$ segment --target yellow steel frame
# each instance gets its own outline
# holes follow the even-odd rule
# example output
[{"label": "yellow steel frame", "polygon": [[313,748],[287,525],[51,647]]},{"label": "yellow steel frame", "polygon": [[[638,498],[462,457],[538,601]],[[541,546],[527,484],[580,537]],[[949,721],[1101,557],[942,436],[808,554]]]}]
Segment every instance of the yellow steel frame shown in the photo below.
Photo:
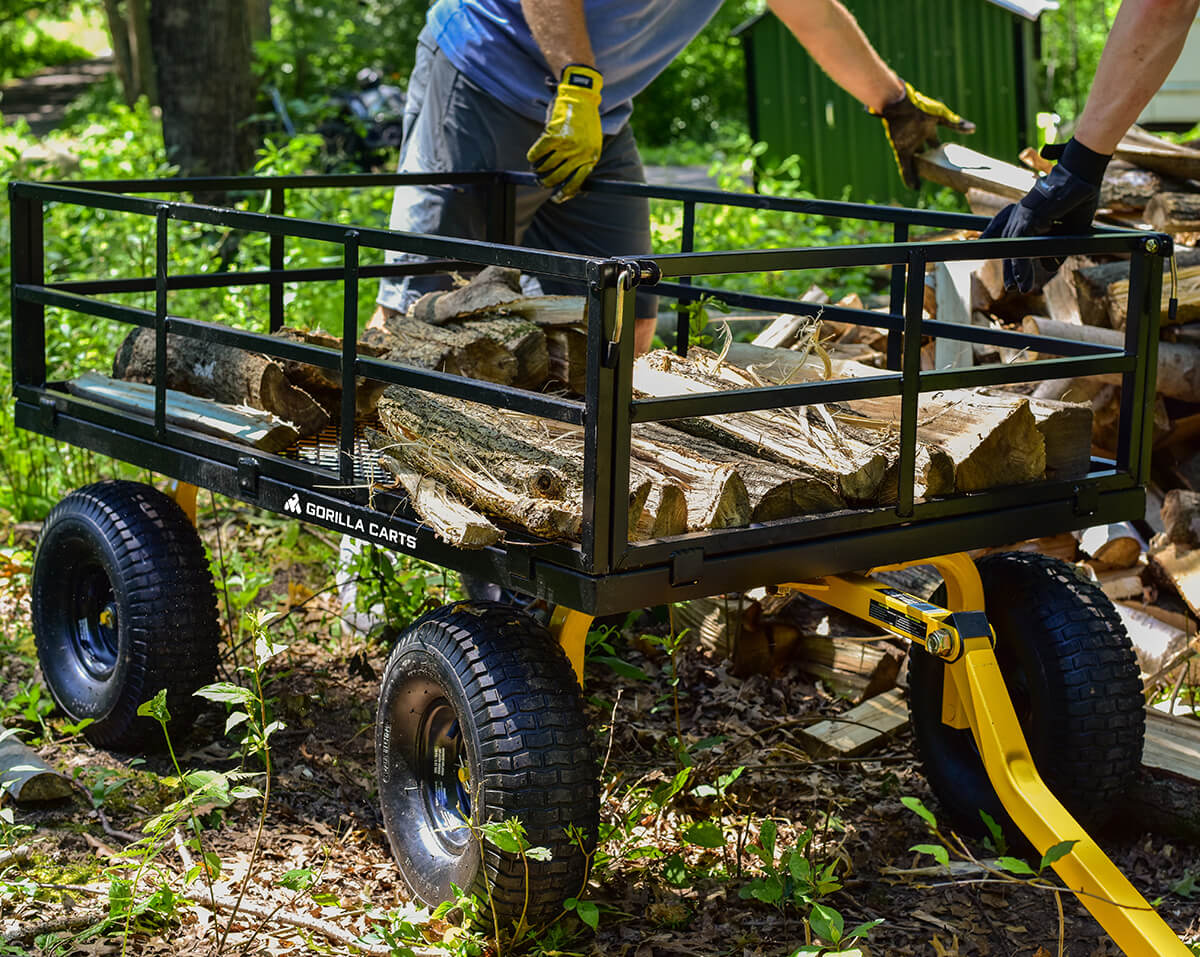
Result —
[{"label": "yellow steel frame", "polygon": [[167,492],[183,510],[193,525],[197,526],[197,500],[198,490],[197,486],[175,480],[171,480],[168,485]]},{"label": "yellow steel frame", "polygon": [[[944,723],[971,730],[990,780],[1004,808],[1040,854],[1063,841],[1076,841],[1071,851],[1052,865],[1059,876],[1129,957],[1192,957],[1192,953],[1048,789],[1035,767],[993,651],[994,636],[983,618],[957,619],[974,623],[961,634],[954,614],[986,611],[982,585],[975,563],[966,555],[956,554],[872,569],[872,573],[923,565],[934,565],[946,583],[947,608],[938,607],[862,575],[827,576],[810,582],[789,583],[779,586],[808,594],[832,606],[880,626],[902,638],[919,643],[947,663],[942,714]],[[582,685],[585,641],[593,616],[560,607],[552,614],[551,625]]]}]

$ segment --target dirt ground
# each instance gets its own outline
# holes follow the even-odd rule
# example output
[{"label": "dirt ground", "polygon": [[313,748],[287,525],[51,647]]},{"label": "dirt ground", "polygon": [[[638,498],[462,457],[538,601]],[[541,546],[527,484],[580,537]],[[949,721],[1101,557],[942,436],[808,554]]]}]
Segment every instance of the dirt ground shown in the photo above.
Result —
[{"label": "dirt ground", "polygon": [[[696,782],[744,766],[720,817],[731,848],[709,851],[679,843],[686,820],[714,811],[688,795],[648,824],[642,842],[659,845],[664,859],[680,854],[689,867],[684,881],[671,883],[661,859],[622,860],[598,870],[589,895],[602,909],[595,935],[564,917],[561,936],[542,935],[542,953],[658,957],[670,955],[787,955],[806,942],[800,914],[738,897],[754,863],[744,848],[765,817],[779,821],[781,846],[809,826],[816,858],[837,863],[843,888],[828,899],[850,926],[881,918],[863,954],[1045,957],[1059,952],[1058,898],[1053,892],[999,880],[982,872],[954,879],[929,870],[933,860],[908,849],[930,840],[922,821],[899,802],[907,794],[938,808],[916,766],[907,731],[860,760],[811,759],[794,732],[805,718],[841,713],[848,707],[791,667],[774,676],[733,677],[722,663],[693,648],[679,655],[679,728],[688,740],[722,739],[697,758]],[[328,568],[298,566],[277,570],[267,606],[290,612],[301,636],[271,665],[278,715],[287,725],[272,739],[273,791],[246,899],[258,916],[239,916],[224,947],[227,954],[353,953],[347,942],[368,929],[368,915],[385,912],[425,920],[422,953],[440,949],[459,934],[452,921],[428,920],[426,911],[409,906],[391,860],[375,797],[373,711],[387,648],[334,630],[338,609]],[[25,843],[33,850],[26,872],[49,887],[0,911],[0,934],[60,919],[77,928],[104,911],[108,882],[100,873],[171,795],[150,772],[171,775],[170,762],[158,755],[137,766],[127,757],[94,750],[79,738],[40,748],[41,757],[92,785],[108,768],[134,777],[103,804],[103,821],[83,795],[57,808],[16,810],[16,821],[35,828]],[[599,755],[605,756],[603,817],[617,820],[632,785],[668,779],[676,768],[667,740],[677,732],[666,657],[636,639],[621,654],[650,680],[623,678],[602,665],[591,670],[585,691]],[[1172,844],[1125,821],[1126,830],[1098,836],[1118,865],[1175,930],[1200,940],[1200,910],[1184,878],[1197,874],[1197,848]],[[235,895],[255,844],[258,804],[247,800],[210,819],[204,847],[222,861],[218,889]],[[158,932],[134,934],[126,954],[213,953],[214,913],[197,905]],[[225,711],[213,705],[179,749],[183,767],[229,770],[237,765],[236,746],[223,737]],[[1120,953],[1071,895],[1061,897],[1064,955],[1095,957]],[[293,868],[311,868],[319,875],[310,893],[282,890],[276,878]],[[162,846],[153,867],[177,881],[185,869],[175,846]],[[71,954],[121,954],[120,936],[67,946]],[[0,671],[0,686],[7,696],[27,678],[12,661]],[[9,953],[43,952],[27,936]],[[346,935],[339,943],[326,924]]]}]

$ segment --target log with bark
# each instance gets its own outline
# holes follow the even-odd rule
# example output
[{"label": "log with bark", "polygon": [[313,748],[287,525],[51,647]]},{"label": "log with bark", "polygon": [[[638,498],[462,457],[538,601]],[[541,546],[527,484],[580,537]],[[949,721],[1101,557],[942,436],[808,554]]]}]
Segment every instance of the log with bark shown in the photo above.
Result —
[{"label": "log with bark", "polygon": [[[546,538],[577,540],[581,530],[584,445],[583,430],[545,419],[393,386],[385,392],[377,408],[386,436],[376,433],[369,437],[374,447],[397,462],[389,471],[409,470],[419,476],[431,476],[467,506]],[[675,442],[636,439],[631,450],[629,524],[631,539],[680,534],[685,531],[746,525],[752,513],[744,484],[735,467],[697,457],[677,435]]]},{"label": "log with bark", "polygon": [[[324,407],[332,419],[338,420],[341,413],[342,378],[339,371],[288,359],[276,360],[291,383],[309,394]],[[323,347],[341,353],[342,339],[319,330],[305,330],[283,327],[273,334],[290,341]],[[356,381],[356,416],[361,420],[374,414],[376,404],[387,384],[357,376]],[[357,345],[358,355],[378,358],[386,353],[386,347],[366,341],[359,341]]]},{"label": "log with bark", "polygon": [[1134,126],[1119,143],[1114,158],[1179,179],[1200,179],[1200,151],[1167,141]]},{"label": "log with bark", "polygon": [[[327,424],[330,415],[304,390],[292,384],[279,364],[259,354],[181,335],[168,335],[166,354],[167,388],[230,405],[245,405],[268,412],[292,424],[302,436],[315,434]],[[141,328],[131,331],[117,351],[113,365],[113,378],[153,384],[155,375],[155,331]]]},{"label": "log with bark", "polygon": [[[1124,327],[1127,302],[1130,266],[1128,261],[1117,261],[1077,269],[1072,275],[1080,320],[1086,324],[1120,329]],[[1180,288],[1180,323],[1200,319],[1200,289]],[[1181,281],[1191,268],[1200,266],[1200,249],[1177,247],[1176,258]],[[1169,286],[1169,267],[1164,263],[1163,308],[1165,312]]]},{"label": "log with bark", "polygon": [[[1161,394],[1193,403],[1200,402],[1200,346],[1163,342],[1158,345],[1157,379],[1157,391]],[[1099,327],[1058,321],[1030,315],[1024,321],[1022,330],[1026,333],[1095,343],[1118,348],[1124,348],[1125,336],[1123,332]],[[1114,373],[1095,376],[1098,381],[1119,383],[1122,375]]]},{"label": "log with bark", "polygon": [[1192,192],[1158,192],[1148,203],[1144,212],[1144,220],[1156,229],[1173,234],[1184,233],[1192,233],[1200,231],[1200,194]]}]

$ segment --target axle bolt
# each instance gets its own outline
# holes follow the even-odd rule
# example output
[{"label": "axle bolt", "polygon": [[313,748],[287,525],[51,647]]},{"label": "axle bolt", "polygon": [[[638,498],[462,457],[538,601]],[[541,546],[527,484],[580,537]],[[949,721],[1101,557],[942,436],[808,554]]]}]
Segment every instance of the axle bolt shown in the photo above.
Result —
[{"label": "axle bolt", "polygon": [[1159,245],[1157,239],[1151,238],[1146,240],[1145,245],[1145,250],[1148,254],[1155,255],[1158,251]]},{"label": "axle bolt", "polygon": [[926,649],[930,654],[941,657],[945,657],[950,653],[953,646],[953,636],[947,629],[935,629],[928,637],[926,641]]}]

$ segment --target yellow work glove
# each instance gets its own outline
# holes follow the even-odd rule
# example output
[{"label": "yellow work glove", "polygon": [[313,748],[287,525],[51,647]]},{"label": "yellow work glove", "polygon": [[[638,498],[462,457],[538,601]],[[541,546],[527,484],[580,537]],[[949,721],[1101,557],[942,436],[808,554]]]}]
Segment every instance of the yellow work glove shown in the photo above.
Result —
[{"label": "yellow work glove", "polygon": [[581,65],[574,64],[565,66],[542,133],[526,154],[541,184],[550,189],[559,189],[554,201],[563,202],[576,194],[599,160],[602,143],[600,108],[603,77],[597,70]]},{"label": "yellow work glove", "polygon": [[936,127],[944,126],[961,133],[974,133],[975,124],[958,115],[943,103],[917,91],[905,81],[905,95],[889,104],[880,112],[870,111],[881,118],[904,184],[912,189],[918,189],[920,185],[915,156],[927,148],[934,148],[940,144]]}]

